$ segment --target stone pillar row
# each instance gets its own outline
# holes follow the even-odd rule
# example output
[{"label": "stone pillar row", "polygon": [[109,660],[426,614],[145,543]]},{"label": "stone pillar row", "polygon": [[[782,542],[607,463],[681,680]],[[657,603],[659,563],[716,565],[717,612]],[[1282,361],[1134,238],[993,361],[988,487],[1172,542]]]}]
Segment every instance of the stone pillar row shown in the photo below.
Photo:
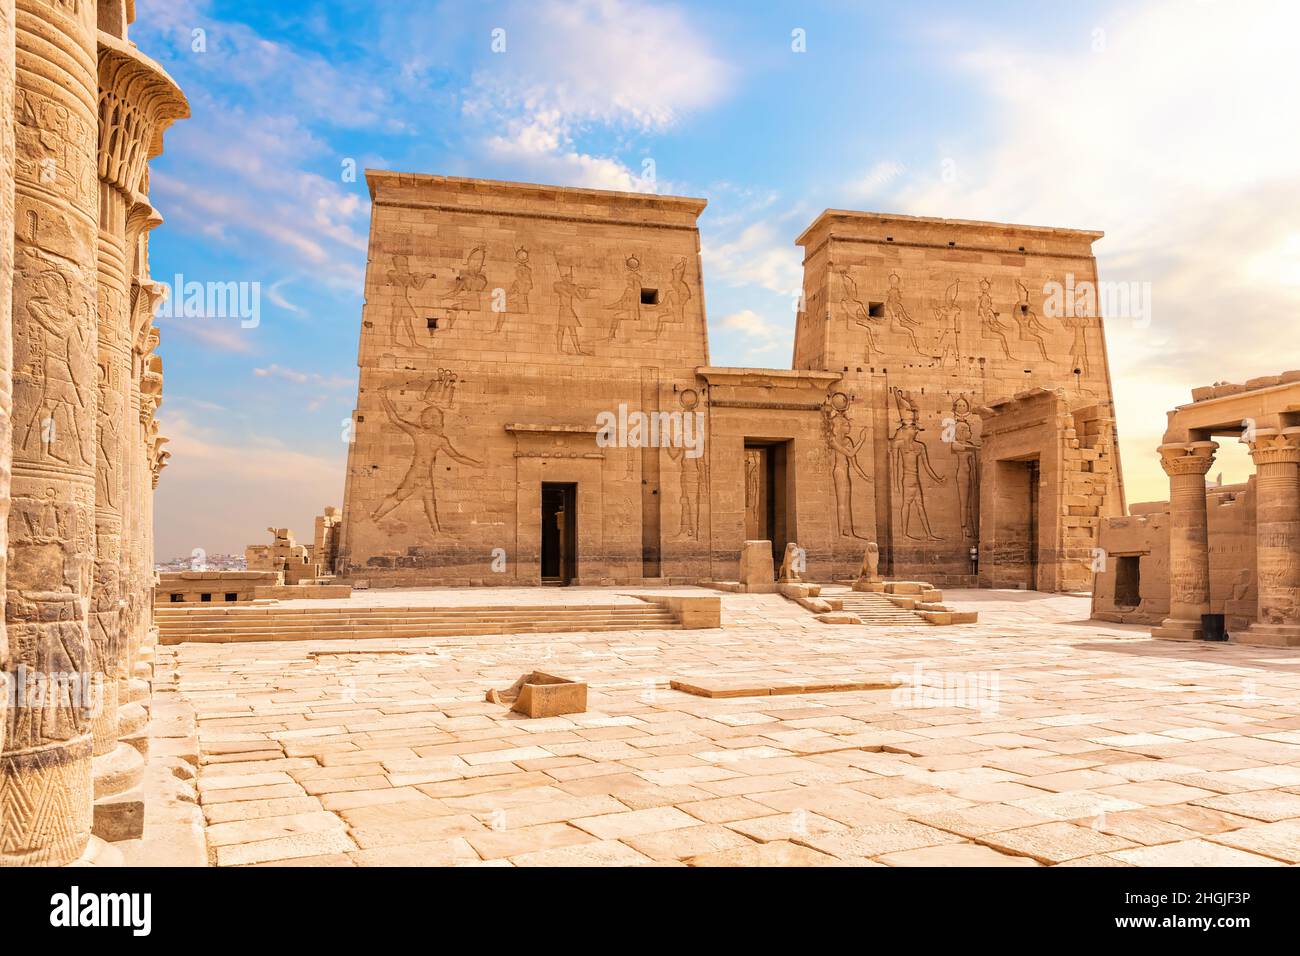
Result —
[{"label": "stone pillar row", "polygon": [[142,803],[130,794],[142,776],[149,669],[137,668],[134,656],[147,642],[152,571],[151,495],[160,454],[154,411],[161,382],[151,318],[156,294],[147,274],[147,231],[161,221],[148,202],[147,162],[160,153],[165,127],[188,112],[183,95],[163,70],[124,40],[130,6],[106,0],[0,0],[0,318],[0,394],[0,519],[0,528],[0,573],[7,626],[0,630],[0,690],[12,689],[16,704],[0,710],[0,865],[61,865],[82,857],[95,833],[114,839],[140,835]]}]

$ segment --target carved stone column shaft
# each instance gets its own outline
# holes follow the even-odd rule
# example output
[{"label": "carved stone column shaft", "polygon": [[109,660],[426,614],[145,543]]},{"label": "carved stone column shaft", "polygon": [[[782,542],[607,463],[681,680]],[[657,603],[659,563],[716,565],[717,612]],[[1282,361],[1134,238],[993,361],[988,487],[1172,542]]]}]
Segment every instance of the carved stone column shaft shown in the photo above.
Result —
[{"label": "carved stone column shaft", "polygon": [[1300,428],[1257,429],[1250,449],[1256,468],[1256,529],[1257,557],[1256,572],[1258,607],[1257,621],[1245,632],[1234,637],[1244,642],[1287,645],[1300,644]]},{"label": "carved stone column shaft", "polygon": [[12,311],[14,412],[12,498],[8,524],[10,557],[6,582],[9,655],[5,665],[20,694],[45,690],[39,707],[28,697],[9,711],[0,770],[0,864],[64,864],[80,856],[89,841],[92,797],[90,717],[97,703],[89,679],[87,615],[93,580],[97,337],[95,249],[98,213],[95,164],[96,120],[96,4],[87,1],[16,0],[15,207],[13,219],[15,261]]},{"label": "carved stone column shaft", "polygon": [[1170,616],[1152,631],[1155,636],[1176,639],[1198,639],[1203,636],[1202,615],[1210,613],[1209,552],[1207,506],[1204,476],[1211,467],[1218,444],[1212,441],[1199,441],[1183,444],[1160,445],[1161,464],[1170,478],[1170,542],[1169,546]]}]

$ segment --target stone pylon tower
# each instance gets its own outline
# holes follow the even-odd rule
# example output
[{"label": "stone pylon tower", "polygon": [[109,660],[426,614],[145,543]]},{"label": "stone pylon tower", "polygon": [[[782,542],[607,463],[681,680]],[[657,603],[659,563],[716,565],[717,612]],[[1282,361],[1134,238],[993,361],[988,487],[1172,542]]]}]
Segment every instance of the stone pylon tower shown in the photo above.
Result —
[{"label": "stone pylon tower", "polygon": [[[0,257],[5,284],[0,286],[0,305],[11,318],[0,337],[0,512],[7,509],[6,632],[0,643],[0,671],[15,703],[5,709],[0,768],[0,865],[68,863],[84,853],[92,834],[114,840],[139,835],[144,805],[131,794],[143,771],[149,604],[152,574],[151,494],[159,459],[155,411],[162,382],[152,318],[156,287],[148,278],[147,231],[162,221],[148,201],[148,160],[160,154],[166,125],[189,112],[184,97],[165,72],[125,39],[134,4],[121,0],[0,0],[0,185],[5,235]],[[8,453],[12,452],[12,488],[7,487]]]}]

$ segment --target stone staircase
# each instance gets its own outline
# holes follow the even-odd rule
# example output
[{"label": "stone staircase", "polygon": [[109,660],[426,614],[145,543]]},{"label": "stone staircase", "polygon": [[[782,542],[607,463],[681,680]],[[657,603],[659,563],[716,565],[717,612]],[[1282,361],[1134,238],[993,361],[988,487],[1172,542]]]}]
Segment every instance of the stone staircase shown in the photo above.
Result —
[{"label": "stone staircase", "polygon": [[847,592],[849,593],[832,595],[842,602],[843,611],[856,615],[865,625],[895,625],[912,626],[932,623],[917,612],[901,607],[882,593],[874,592]]},{"label": "stone staircase", "polygon": [[272,641],[459,636],[569,632],[592,632],[682,628],[679,618],[667,607],[652,603],[639,604],[522,605],[371,607],[286,607],[272,606],[155,608],[160,644],[171,645],[187,642],[215,643]]}]

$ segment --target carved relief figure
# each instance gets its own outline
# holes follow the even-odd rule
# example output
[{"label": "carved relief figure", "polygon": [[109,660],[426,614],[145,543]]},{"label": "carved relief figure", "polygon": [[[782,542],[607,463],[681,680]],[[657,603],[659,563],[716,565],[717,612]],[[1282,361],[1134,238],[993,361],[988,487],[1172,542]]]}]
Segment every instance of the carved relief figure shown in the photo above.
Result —
[{"label": "carved relief figure", "polygon": [[618,300],[607,305],[613,309],[613,321],[607,338],[612,342],[624,321],[632,321],[634,329],[638,328],[641,312],[641,295],[642,281],[640,271],[640,260],[634,255],[625,259],[626,273],[624,290]]},{"label": "carved relief figure", "polygon": [[920,354],[924,355],[914,330],[921,328],[919,323],[911,317],[903,302],[901,284],[901,278],[895,273],[891,273],[884,305],[885,315],[892,330],[904,332],[912,347]]},{"label": "carved relief figure", "polygon": [[488,281],[484,272],[486,253],[485,247],[477,246],[468,253],[463,267],[456,275],[449,293],[446,306],[448,313],[448,328],[453,327],[459,312],[479,311],[482,307],[481,294],[487,287]]},{"label": "carved relief figure", "polygon": [[961,309],[957,302],[959,287],[959,280],[954,280],[946,289],[943,305],[932,309],[936,322],[940,329],[940,336],[937,349],[941,366],[946,367],[950,357],[954,365],[959,364],[961,356],[960,351],[960,319]]},{"label": "carved relief figure", "polygon": [[563,353],[567,351],[566,344],[571,344],[573,354],[588,355],[593,354],[583,349],[577,330],[582,326],[574,305],[574,299],[587,299],[591,290],[574,282],[572,265],[566,274],[562,273],[558,281],[553,284],[553,290],[559,298],[557,334],[557,350]]},{"label": "carved relief figure", "polygon": [[424,406],[416,423],[403,418],[397,410],[387,390],[381,392],[380,399],[389,420],[410,438],[414,447],[410,465],[398,486],[372,513],[372,520],[379,522],[407,500],[419,495],[430,529],[436,533],[441,531],[436,502],[435,475],[438,455],[444,452],[455,461],[469,466],[482,466],[483,462],[458,452],[445,433],[445,409],[452,404],[457,378],[455,374],[445,369],[439,369],[437,376],[428,386],[423,395]]},{"label": "carved relief figure", "polygon": [[109,401],[108,391],[115,386],[109,371],[104,365],[99,365],[100,395],[97,435],[100,455],[96,475],[96,494],[111,510],[118,510],[119,467],[119,435],[117,417],[114,413],[114,404]]},{"label": "carved relief figure", "polygon": [[[895,393],[901,423],[890,440],[890,451],[896,488],[901,494],[901,514],[904,533],[912,539],[939,540],[939,536],[934,534],[929,521],[921,475],[921,468],[938,484],[944,484],[947,479],[936,474],[931,466],[927,447],[919,434],[924,430],[918,423],[919,415],[917,405],[909,394],[899,389]],[[913,530],[914,521],[919,523],[922,534],[916,534]]]},{"label": "carved relief figure", "polygon": [[[707,458],[703,455],[693,458],[686,454],[686,447],[669,445],[666,450],[671,459],[680,464],[680,518],[678,536],[698,538],[701,491],[708,486]],[[684,416],[694,416],[699,404],[699,394],[695,389],[687,388],[681,392],[679,399]]]},{"label": "carved relief figure", "polygon": [[670,287],[661,311],[656,313],[656,325],[653,331],[657,334],[662,323],[662,315],[670,315],[670,321],[677,323],[684,323],[687,307],[691,298],[691,291],[685,277],[687,263],[685,258],[679,258],[672,267]]},{"label": "carved relief figure", "polygon": [[1087,330],[1089,326],[1089,320],[1087,316],[1073,316],[1067,315],[1062,318],[1063,324],[1072,331],[1072,339],[1070,349],[1070,369],[1079,369],[1084,376],[1090,375],[1090,367],[1087,340]]},{"label": "carved relief figure", "polygon": [[[27,300],[28,312],[34,322],[22,331],[26,342],[27,362],[23,371],[29,375],[39,396],[24,430],[23,449],[29,450],[39,445],[47,456],[64,464],[72,464],[74,451],[81,464],[90,465],[78,411],[88,407],[76,371],[80,364],[76,349],[85,350],[86,324],[72,301],[72,285],[67,275],[57,268],[46,268],[38,275],[36,292]],[[72,449],[64,442],[65,432],[72,437]]]},{"label": "carved relief figure", "polygon": [[994,309],[990,281],[983,277],[980,281],[980,294],[977,301],[977,314],[982,331],[986,332],[999,340],[1005,357],[1014,360],[1006,335],[1010,328],[1000,320],[999,315]]},{"label": "carved relief figure", "polygon": [[494,331],[499,332],[503,327],[508,313],[526,314],[529,310],[529,295],[533,286],[532,270],[529,261],[529,253],[526,247],[519,247],[515,253],[515,277],[507,292],[507,308],[499,313]]},{"label": "carved relief figure", "polygon": [[864,330],[866,342],[865,362],[871,363],[874,355],[883,352],[876,338],[875,326],[881,321],[871,317],[868,307],[861,301],[856,284],[845,266],[838,270],[843,289],[845,308],[848,318]]},{"label": "carved relief figure", "polygon": [[855,442],[849,413],[850,400],[844,392],[833,392],[822,406],[824,441],[832,454],[831,469],[833,490],[835,494],[839,532],[842,537],[865,537],[854,530],[853,487],[855,475],[869,484],[872,480],[860,463],[857,456],[867,439],[867,426],[861,427]]},{"label": "carved relief figure", "polygon": [[753,448],[746,448],[744,452],[746,518],[746,539],[759,539],[765,532],[758,530],[764,528],[766,520],[760,495],[762,484],[761,472],[763,459],[760,450]]},{"label": "carved relief figure", "polygon": [[1047,352],[1043,335],[1050,331],[1039,319],[1037,313],[1032,309],[1029,299],[1029,290],[1017,278],[1018,300],[1013,315],[1019,327],[1021,341],[1036,343],[1043,361],[1050,363],[1051,360]]},{"label": "carved relief figure", "polygon": [[961,528],[964,538],[978,537],[979,472],[979,450],[982,444],[975,436],[970,417],[971,407],[968,398],[959,395],[953,402],[953,434],[949,449],[958,461],[955,476]]},{"label": "carved relief figure", "polygon": [[411,299],[411,289],[420,290],[435,276],[431,273],[425,276],[417,277],[410,272],[407,255],[395,255],[387,275],[387,283],[399,290],[404,307],[400,309],[401,313],[399,329],[405,331],[407,341],[412,348],[427,348],[432,346],[421,341],[417,331],[421,324],[417,310]]}]

